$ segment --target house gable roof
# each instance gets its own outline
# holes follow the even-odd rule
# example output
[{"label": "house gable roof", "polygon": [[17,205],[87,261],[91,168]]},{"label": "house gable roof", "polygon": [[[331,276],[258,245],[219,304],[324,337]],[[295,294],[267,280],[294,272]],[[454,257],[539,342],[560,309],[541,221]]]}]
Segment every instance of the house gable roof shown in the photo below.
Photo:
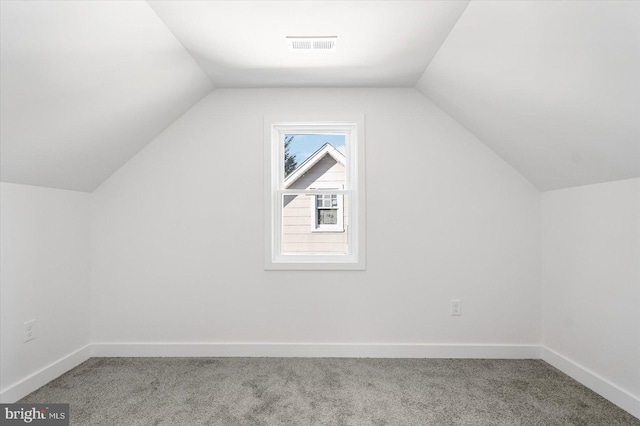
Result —
[{"label": "house gable roof", "polygon": [[326,143],[310,156],[288,176],[285,179],[284,184],[284,188],[288,188],[301,177],[307,173],[312,168],[323,158],[328,155],[340,164],[345,165],[346,159],[344,155],[329,143]]}]

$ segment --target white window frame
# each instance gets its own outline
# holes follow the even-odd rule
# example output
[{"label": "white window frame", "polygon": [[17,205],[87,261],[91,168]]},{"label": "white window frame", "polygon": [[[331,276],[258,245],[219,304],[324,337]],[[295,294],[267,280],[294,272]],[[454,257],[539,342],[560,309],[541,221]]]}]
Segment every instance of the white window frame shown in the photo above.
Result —
[{"label": "white window frame", "polygon": [[[365,186],[364,115],[353,114],[348,116],[309,119],[302,117],[280,117],[264,116],[265,140],[265,164],[264,168],[265,184],[265,270],[364,270],[366,265],[365,260]],[[344,207],[342,201],[344,195],[349,195],[348,225],[345,230],[343,222],[339,224],[342,228],[342,232],[347,232],[348,249],[346,254],[294,254],[282,253],[282,215],[283,195],[300,194],[313,195],[312,199],[314,216],[312,226],[316,222],[315,195],[323,193],[339,194],[341,219],[343,221]],[[345,134],[346,179],[343,189],[315,187],[303,190],[284,189],[284,148],[283,139],[285,134],[324,134]],[[337,227],[330,232],[340,232]]]}]

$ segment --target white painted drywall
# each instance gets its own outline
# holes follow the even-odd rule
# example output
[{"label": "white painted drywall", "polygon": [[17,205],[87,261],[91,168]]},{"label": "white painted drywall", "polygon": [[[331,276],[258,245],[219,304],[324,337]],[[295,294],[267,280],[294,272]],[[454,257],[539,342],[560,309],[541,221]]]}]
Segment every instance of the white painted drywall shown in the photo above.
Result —
[{"label": "white painted drywall", "polygon": [[191,56],[145,1],[3,1],[0,5],[0,110],[2,116],[0,156],[0,174],[2,181],[90,192],[177,118],[213,89],[213,84]]},{"label": "white painted drywall", "polygon": [[[0,306],[1,310],[0,373],[2,392],[36,372],[87,345],[90,339],[90,320],[89,309],[90,291],[89,194],[70,191],[6,183],[0,183],[0,270]],[[36,318],[36,339],[23,344],[23,322]]]},{"label": "white painted drywall", "polygon": [[640,177],[640,119],[640,24],[640,2],[611,0],[601,1],[484,1],[471,1],[416,86],[434,102],[516,168],[542,191]]},{"label": "white painted drywall", "polygon": [[[414,89],[218,89],[190,110],[92,193],[92,342],[390,342],[539,344],[540,314],[539,310],[540,232],[538,191],[515,170]],[[316,112],[325,116],[330,111],[366,114],[367,204],[367,244],[368,264],[367,271],[263,271],[263,116]],[[463,299],[463,316],[449,317],[449,299]]]},{"label": "white painted drywall", "polygon": [[640,179],[631,179],[543,193],[541,202],[542,212],[543,294],[542,305],[543,345],[604,379],[640,400]]},{"label": "white painted drywall", "polygon": [[[411,87],[415,84],[468,4],[469,0],[460,0],[453,2],[429,1],[296,1],[152,1],[148,3],[185,48],[189,51],[218,87]],[[314,36],[337,36],[336,50],[331,52],[288,51],[286,36]]]}]

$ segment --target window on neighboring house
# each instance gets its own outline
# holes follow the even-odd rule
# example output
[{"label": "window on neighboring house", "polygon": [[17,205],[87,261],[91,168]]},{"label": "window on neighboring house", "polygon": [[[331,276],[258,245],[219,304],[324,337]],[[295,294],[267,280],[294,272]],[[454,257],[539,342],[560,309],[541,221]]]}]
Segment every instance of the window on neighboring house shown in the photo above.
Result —
[{"label": "window on neighboring house", "polygon": [[316,216],[315,214],[314,228],[319,231],[326,230],[343,230],[339,228],[335,229],[334,228],[338,227],[339,221],[338,219],[341,214],[341,210],[338,204],[338,194],[324,194],[320,195],[316,195],[315,204]]},{"label": "window on neighboring house", "polygon": [[313,122],[290,122],[274,120],[265,120],[267,151],[265,156],[266,198],[265,206],[266,220],[266,253],[265,268],[270,269],[364,269],[364,147],[362,133],[363,118],[351,121]]},{"label": "window on neighboring house", "polygon": [[[321,194],[317,194],[311,198],[311,205],[312,213],[310,218],[311,232],[345,232],[345,218],[346,212],[344,208],[344,194],[325,192]],[[311,186],[311,189],[321,189],[324,191],[343,189],[344,185],[335,183],[323,184],[323,182],[317,182]],[[340,173],[343,169],[338,162],[332,168],[335,174]],[[346,251],[346,235],[343,238],[345,245],[344,251]],[[330,238],[318,236],[318,240]],[[322,176],[317,179],[322,180]]]}]

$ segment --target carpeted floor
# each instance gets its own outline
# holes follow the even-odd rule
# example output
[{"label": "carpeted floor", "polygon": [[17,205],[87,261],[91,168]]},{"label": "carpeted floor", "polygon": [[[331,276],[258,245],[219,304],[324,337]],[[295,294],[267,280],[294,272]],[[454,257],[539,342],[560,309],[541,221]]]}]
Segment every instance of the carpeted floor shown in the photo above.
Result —
[{"label": "carpeted floor", "polygon": [[373,359],[306,358],[92,358],[21,400],[26,403],[71,403],[71,425],[225,425],[510,425],[596,425],[601,426],[640,425],[640,421],[542,361],[536,360]]}]

